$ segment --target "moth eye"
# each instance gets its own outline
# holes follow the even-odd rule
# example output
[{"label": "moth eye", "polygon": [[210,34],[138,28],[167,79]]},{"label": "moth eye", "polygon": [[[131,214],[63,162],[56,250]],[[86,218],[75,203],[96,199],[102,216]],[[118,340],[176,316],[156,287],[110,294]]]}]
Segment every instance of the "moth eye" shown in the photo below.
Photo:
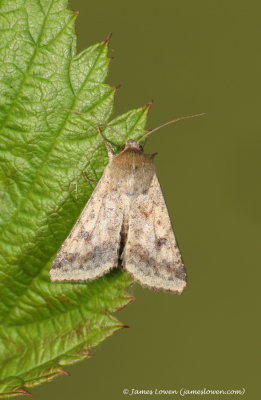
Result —
[{"label": "moth eye", "polygon": [[140,145],[139,144],[139,148],[142,152],[143,151],[143,147]]}]

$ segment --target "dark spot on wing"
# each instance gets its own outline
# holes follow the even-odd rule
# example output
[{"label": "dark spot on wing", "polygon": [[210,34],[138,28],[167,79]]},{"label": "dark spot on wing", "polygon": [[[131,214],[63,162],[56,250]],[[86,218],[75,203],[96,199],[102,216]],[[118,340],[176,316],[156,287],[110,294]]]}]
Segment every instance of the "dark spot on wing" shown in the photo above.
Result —
[{"label": "dark spot on wing", "polygon": [[82,230],[79,235],[81,238],[86,239],[90,236],[89,232],[84,230]]},{"label": "dark spot on wing", "polygon": [[73,253],[70,253],[65,255],[64,260],[70,262],[70,263],[74,262],[77,257],[79,257],[79,253],[77,252]]},{"label": "dark spot on wing", "polygon": [[52,269],[58,269],[62,268],[67,267],[76,260],[77,257],[79,257],[79,253],[77,252],[73,253],[64,253],[62,257],[57,258],[53,265]]},{"label": "dark spot on wing", "polygon": [[182,264],[181,265],[177,267],[175,274],[176,277],[181,280],[186,281],[186,273]]},{"label": "dark spot on wing", "polygon": [[167,241],[167,239],[165,238],[160,238],[158,239],[157,240],[157,246],[160,247],[164,245],[166,245]]}]

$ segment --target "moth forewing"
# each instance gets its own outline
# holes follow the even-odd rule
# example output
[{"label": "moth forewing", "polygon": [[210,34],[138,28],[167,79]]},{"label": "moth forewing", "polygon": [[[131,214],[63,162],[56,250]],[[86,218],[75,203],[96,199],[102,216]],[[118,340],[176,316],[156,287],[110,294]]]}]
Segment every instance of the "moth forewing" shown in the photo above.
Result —
[{"label": "moth forewing", "polygon": [[180,294],[186,285],[186,275],[159,183],[155,173],[151,155],[145,155],[140,145],[135,140],[128,140],[120,153],[110,157],[110,161],[101,179],[70,234],[59,251],[51,269],[51,279],[55,281],[78,281],[94,279],[109,271],[111,268],[119,266],[127,270],[135,280],[146,286]]},{"label": "moth forewing", "polygon": [[133,202],[130,213],[128,238],[124,254],[124,266],[134,277],[138,281],[143,285],[176,293],[181,293],[186,285],[186,275],[180,252],[178,248],[166,206],[156,174],[154,174],[151,184],[147,192],[137,197]]},{"label": "moth forewing", "polygon": [[102,275],[107,272],[117,264],[118,256],[120,232],[123,218],[123,213],[122,200],[116,193],[109,190],[109,164],[104,172],[103,176],[100,180],[72,230],[59,251],[53,263],[50,273],[51,281],[75,281],[92,280]]}]

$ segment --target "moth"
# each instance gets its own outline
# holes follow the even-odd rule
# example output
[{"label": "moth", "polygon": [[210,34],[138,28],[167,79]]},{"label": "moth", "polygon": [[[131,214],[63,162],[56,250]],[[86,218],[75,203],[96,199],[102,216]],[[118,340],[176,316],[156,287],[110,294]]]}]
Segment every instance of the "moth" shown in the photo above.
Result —
[{"label": "moth", "polygon": [[[109,162],[103,174],[71,232],[61,247],[53,263],[50,273],[51,280],[60,282],[65,281],[87,281],[96,279],[116,267],[123,268],[131,274],[134,280],[147,287],[180,294],[186,286],[186,272],[172,227],[169,215],[155,170],[153,162],[154,154],[145,154],[140,141],[159,128],[145,134],[138,142],[129,138],[118,154],[115,154],[109,143],[105,141],[108,153]],[[167,123],[163,126],[181,119],[195,117],[190,115]]]}]

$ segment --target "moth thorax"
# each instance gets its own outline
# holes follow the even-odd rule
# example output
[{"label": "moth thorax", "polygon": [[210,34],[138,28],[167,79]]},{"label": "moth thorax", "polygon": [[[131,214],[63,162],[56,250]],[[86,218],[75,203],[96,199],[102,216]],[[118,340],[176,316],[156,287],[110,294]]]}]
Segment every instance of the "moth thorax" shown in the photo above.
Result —
[{"label": "moth thorax", "polygon": [[141,194],[147,191],[150,185],[153,176],[155,172],[153,164],[150,158],[141,151],[134,148],[128,148],[115,156],[110,165],[110,173],[111,187],[112,189],[131,196]]},{"label": "moth thorax", "polygon": [[135,140],[131,139],[130,139],[125,143],[124,150],[129,149],[135,149],[141,151],[143,151],[142,145],[141,147]]}]

